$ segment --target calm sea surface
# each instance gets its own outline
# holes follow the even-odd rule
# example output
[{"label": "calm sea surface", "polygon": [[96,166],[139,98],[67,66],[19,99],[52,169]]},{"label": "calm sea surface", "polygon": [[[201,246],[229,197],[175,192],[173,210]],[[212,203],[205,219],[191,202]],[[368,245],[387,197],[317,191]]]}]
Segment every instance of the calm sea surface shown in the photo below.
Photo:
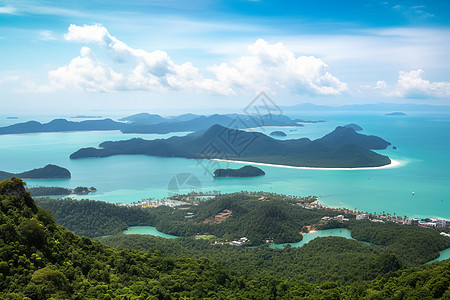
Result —
[{"label": "calm sea surface", "polygon": [[[373,170],[310,170],[273,167],[260,167],[266,172],[265,176],[253,178],[226,178],[214,179],[202,166],[211,171],[206,163],[187,159],[138,156],[119,156],[97,159],[70,160],[68,155],[83,147],[98,146],[101,142],[141,137],[148,139],[165,138],[186,133],[159,135],[123,135],[119,131],[105,132],[82,132],[11,135],[0,136],[0,171],[19,172],[45,166],[51,163],[67,168],[72,172],[72,178],[65,180],[27,180],[28,186],[60,186],[73,188],[77,186],[95,186],[99,192],[88,196],[92,199],[114,202],[130,203],[147,198],[163,198],[174,192],[187,192],[200,189],[199,184],[190,180],[177,186],[173,177],[184,178],[180,173],[187,173],[197,177],[204,192],[216,190],[224,192],[232,192],[244,190],[273,192],[292,195],[319,195],[321,203],[334,207],[344,207],[371,212],[383,212],[412,217],[437,217],[450,219],[450,122],[450,114],[424,114],[410,113],[405,117],[386,116],[379,112],[360,114],[338,113],[289,115],[304,119],[327,120],[323,123],[307,124],[301,128],[265,128],[265,134],[275,130],[283,130],[291,138],[307,137],[314,139],[322,136],[340,125],[355,123],[363,127],[362,133],[377,135],[391,142],[398,150],[390,148],[379,152],[401,162],[401,166],[397,168]],[[27,121],[34,118],[8,120],[0,114],[0,126]],[[220,163],[210,167],[238,167],[243,165],[235,163]]]}]

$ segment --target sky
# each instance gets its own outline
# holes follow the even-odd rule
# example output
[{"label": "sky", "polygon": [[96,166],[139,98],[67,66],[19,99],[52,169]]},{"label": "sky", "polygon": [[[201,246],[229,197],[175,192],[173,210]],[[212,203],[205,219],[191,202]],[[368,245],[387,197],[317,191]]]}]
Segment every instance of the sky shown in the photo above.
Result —
[{"label": "sky", "polygon": [[0,0],[0,114],[14,114],[40,112],[72,112],[77,113],[101,111],[122,112],[142,111],[153,112],[171,111],[188,112],[206,112],[239,111],[263,91],[278,105],[295,105],[301,103],[328,105],[359,104],[384,102],[450,105],[450,1],[413,0],[397,1],[299,0],[295,1],[237,0],[222,1],[134,0],[128,1],[84,0],[70,1]]}]

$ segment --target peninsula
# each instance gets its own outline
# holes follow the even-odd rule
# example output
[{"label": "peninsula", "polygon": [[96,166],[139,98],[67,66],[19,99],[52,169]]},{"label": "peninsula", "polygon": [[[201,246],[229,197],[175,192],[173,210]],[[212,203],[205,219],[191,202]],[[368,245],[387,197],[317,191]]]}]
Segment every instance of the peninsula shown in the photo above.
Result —
[{"label": "peninsula", "polygon": [[55,165],[49,164],[42,168],[39,168],[24,172],[20,173],[12,173],[8,172],[0,171],[0,180],[10,179],[12,177],[17,177],[23,179],[54,179],[67,178],[71,178],[71,174],[69,170]]},{"label": "peninsula", "polygon": [[261,176],[265,175],[265,172],[259,168],[249,165],[244,166],[238,169],[218,169],[214,171],[213,176],[216,177],[254,177]]},{"label": "peninsula", "polygon": [[379,137],[365,135],[355,132],[353,128],[338,127],[332,132],[316,140],[306,138],[286,140],[278,140],[261,133],[245,131],[227,128],[220,125],[213,125],[209,129],[200,131],[181,137],[173,137],[166,139],[146,140],[139,138],[114,142],[109,141],[101,143],[99,148],[90,147],[81,149],[70,155],[70,159],[108,157],[115,155],[134,155],[139,154],[143,155],[167,157],[179,157],[195,159],[224,159],[302,167],[343,168],[378,167],[390,164],[391,160],[386,156],[370,151],[377,149],[384,149],[391,144]]}]

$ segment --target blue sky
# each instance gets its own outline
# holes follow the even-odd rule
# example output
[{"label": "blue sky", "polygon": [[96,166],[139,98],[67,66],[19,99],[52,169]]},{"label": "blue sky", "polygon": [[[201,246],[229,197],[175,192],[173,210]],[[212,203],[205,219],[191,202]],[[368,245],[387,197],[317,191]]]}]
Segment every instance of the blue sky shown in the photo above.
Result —
[{"label": "blue sky", "polygon": [[324,1],[208,1],[204,0],[184,1],[139,1],[64,1],[0,1],[0,91],[2,107],[11,114],[29,111],[82,112],[89,110],[132,111],[238,111],[258,93],[264,91],[280,105],[292,105],[305,102],[333,105],[380,102],[449,104],[450,92],[450,1]]}]

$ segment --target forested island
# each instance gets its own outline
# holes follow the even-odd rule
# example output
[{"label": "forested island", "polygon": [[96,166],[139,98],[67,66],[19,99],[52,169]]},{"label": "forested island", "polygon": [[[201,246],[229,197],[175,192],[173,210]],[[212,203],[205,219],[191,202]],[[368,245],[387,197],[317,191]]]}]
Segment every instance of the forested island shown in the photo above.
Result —
[{"label": "forested island", "polygon": [[265,175],[265,172],[259,168],[253,166],[247,165],[238,169],[218,169],[213,172],[213,176],[216,177],[254,177],[261,176]]},{"label": "forested island", "polygon": [[274,131],[270,133],[270,137],[271,136],[286,137],[287,136],[286,133],[285,133],[282,131]]},{"label": "forested island", "polygon": [[66,196],[72,194],[84,194],[86,195],[92,192],[96,192],[98,190],[94,187],[89,187],[91,188],[79,186],[74,189],[65,188],[61,187],[53,187],[39,186],[37,187],[31,187],[27,188],[27,190],[33,197],[52,196]]},{"label": "forested island", "polygon": [[388,113],[385,115],[390,116],[405,116],[408,114],[401,112],[391,112],[393,113]]},{"label": "forested island", "polygon": [[379,137],[360,134],[356,132],[352,128],[338,127],[332,132],[321,138],[312,141],[306,138],[287,140],[278,140],[261,133],[245,131],[227,128],[216,124],[205,130],[200,131],[181,137],[173,137],[166,139],[146,140],[138,138],[122,141],[101,143],[99,148],[83,148],[70,155],[70,159],[108,157],[108,156],[128,154],[140,154],[152,156],[175,157],[180,157],[196,159],[224,159],[302,167],[346,168],[369,167],[377,167],[391,164],[389,157],[375,153],[370,149],[384,149],[391,144]]},{"label": "forested island", "polygon": [[50,164],[42,168],[39,168],[19,173],[13,173],[2,171],[0,171],[0,180],[8,179],[14,176],[19,178],[26,179],[52,179],[71,178],[71,172],[65,168]]}]

